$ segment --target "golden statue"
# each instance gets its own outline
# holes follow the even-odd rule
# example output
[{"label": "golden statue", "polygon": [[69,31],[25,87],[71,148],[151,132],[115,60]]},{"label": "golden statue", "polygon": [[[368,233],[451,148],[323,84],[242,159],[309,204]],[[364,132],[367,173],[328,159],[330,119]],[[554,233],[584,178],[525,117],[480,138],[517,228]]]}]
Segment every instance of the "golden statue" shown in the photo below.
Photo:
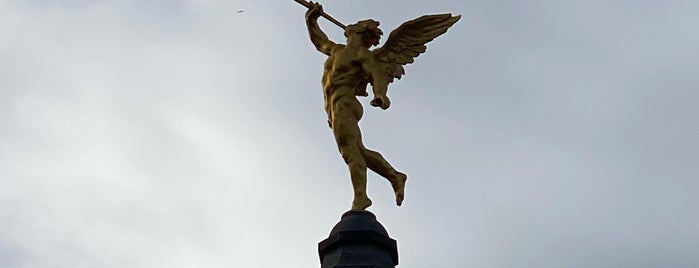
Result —
[{"label": "golden statue", "polygon": [[[323,12],[321,4],[296,0],[310,9],[306,13],[306,22],[311,41],[319,51],[327,55],[322,79],[325,107],[328,117],[328,122],[345,163],[349,166],[354,195],[352,210],[364,210],[373,203],[366,194],[367,172],[368,168],[385,178],[391,183],[398,207],[402,204],[407,176],[393,168],[380,153],[365,148],[358,123],[363,114],[363,107],[355,96],[368,96],[366,88],[369,83],[372,85],[374,97],[370,104],[385,110],[389,108],[391,103],[387,95],[388,85],[396,78],[400,79],[404,72],[403,66],[413,62],[415,57],[427,50],[425,44],[447,31],[461,17],[448,14],[426,15],[404,23],[392,32],[386,42],[382,47],[372,51],[370,47],[377,45],[383,32],[378,28],[380,22],[370,19],[361,21],[346,27]],[[318,25],[317,20],[322,15],[345,29],[347,44],[337,44],[331,41]]]}]

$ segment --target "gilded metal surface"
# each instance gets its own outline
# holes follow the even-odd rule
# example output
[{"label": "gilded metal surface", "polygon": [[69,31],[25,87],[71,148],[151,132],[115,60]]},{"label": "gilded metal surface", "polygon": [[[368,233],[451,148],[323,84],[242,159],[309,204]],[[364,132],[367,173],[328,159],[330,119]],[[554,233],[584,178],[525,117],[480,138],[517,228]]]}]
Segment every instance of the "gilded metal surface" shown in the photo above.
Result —
[{"label": "gilded metal surface", "polygon": [[346,44],[336,44],[318,27],[317,19],[324,14],[321,4],[310,2],[309,9],[306,13],[306,22],[311,41],[320,52],[327,55],[322,79],[325,107],[328,117],[328,122],[332,130],[340,152],[349,169],[354,192],[352,210],[364,210],[372,204],[366,192],[366,173],[368,168],[385,178],[390,182],[394,191],[397,205],[401,205],[404,199],[404,191],[407,175],[394,169],[381,154],[364,146],[358,123],[363,114],[363,107],[355,96],[368,96],[367,85],[371,83],[374,97],[370,104],[385,110],[389,108],[391,103],[387,95],[388,85],[396,78],[400,79],[404,72],[403,66],[413,62],[415,58],[426,50],[425,44],[447,31],[461,17],[448,14],[426,15],[404,23],[392,32],[384,45],[373,51],[368,49],[378,44],[383,33],[379,28],[379,22],[371,19],[360,21],[345,27]]}]

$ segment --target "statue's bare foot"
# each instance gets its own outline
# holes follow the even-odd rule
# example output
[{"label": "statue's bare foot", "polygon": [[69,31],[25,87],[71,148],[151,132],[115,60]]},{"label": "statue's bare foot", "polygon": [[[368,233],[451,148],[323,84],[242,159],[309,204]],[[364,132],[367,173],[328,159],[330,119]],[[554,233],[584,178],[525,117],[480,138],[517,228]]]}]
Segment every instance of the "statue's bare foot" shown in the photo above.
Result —
[{"label": "statue's bare foot", "polygon": [[394,190],[396,198],[396,204],[400,207],[404,199],[404,192],[405,184],[407,180],[407,175],[403,173],[399,172],[398,172],[397,176],[396,176],[394,181],[392,182],[392,186]]},{"label": "statue's bare foot", "polygon": [[364,197],[355,197],[355,199],[353,202],[352,210],[355,211],[362,211],[372,205],[372,201],[366,196],[362,196]]}]

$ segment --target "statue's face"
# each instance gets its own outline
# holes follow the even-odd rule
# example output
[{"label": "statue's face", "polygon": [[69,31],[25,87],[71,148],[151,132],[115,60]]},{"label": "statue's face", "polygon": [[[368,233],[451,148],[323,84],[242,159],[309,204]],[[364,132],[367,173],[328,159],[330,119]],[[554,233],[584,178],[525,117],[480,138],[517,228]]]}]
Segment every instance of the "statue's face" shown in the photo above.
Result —
[{"label": "statue's face", "polygon": [[362,42],[365,46],[370,47],[379,44],[380,38],[383,33],[378,27],[380,22],[370,19],[366,20],[360,21],[355,24],[348,25],[345,31],[345,35],[348,39],[353,38],[360,37],[362,40]]}]

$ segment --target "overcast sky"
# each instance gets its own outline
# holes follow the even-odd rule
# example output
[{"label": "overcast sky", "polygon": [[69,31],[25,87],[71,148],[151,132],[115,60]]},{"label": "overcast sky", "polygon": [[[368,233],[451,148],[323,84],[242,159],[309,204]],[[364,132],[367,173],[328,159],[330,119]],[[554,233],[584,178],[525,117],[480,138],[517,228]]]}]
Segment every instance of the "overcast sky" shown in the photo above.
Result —
[{"label": "overcast sky", "polygon": [[[325,56],[316,51],[307,37],[303,16],[306,9],[292,1],[143,0],[0,0],[0,267],[319,267],[317,245],[351,205],[352,193],[349,176],[325,120],[320,79]],[[354,1],[325,0],[325,10],[346,24],[367,18],[376,18],[386,34],[403,22],[424,14],[450,12],[464,16],[451,30],[428,45],[428,51],[407,67],[405,77],[390,86],[391,108],[386,111],[370,107],[364,97],[365,117],[361,124],[366,145],[383,153],[395,167],[409,175],[404,206],[396,208],[389,183],[370,171],[368,193],[375,203],[370,209],[398,242],[401,267],[483,267],[487,268],[552,267],[699,267],[699,1],[546,0]],[[341,30],[323,20],[321,26],[335,42],[344,42]]]}]

